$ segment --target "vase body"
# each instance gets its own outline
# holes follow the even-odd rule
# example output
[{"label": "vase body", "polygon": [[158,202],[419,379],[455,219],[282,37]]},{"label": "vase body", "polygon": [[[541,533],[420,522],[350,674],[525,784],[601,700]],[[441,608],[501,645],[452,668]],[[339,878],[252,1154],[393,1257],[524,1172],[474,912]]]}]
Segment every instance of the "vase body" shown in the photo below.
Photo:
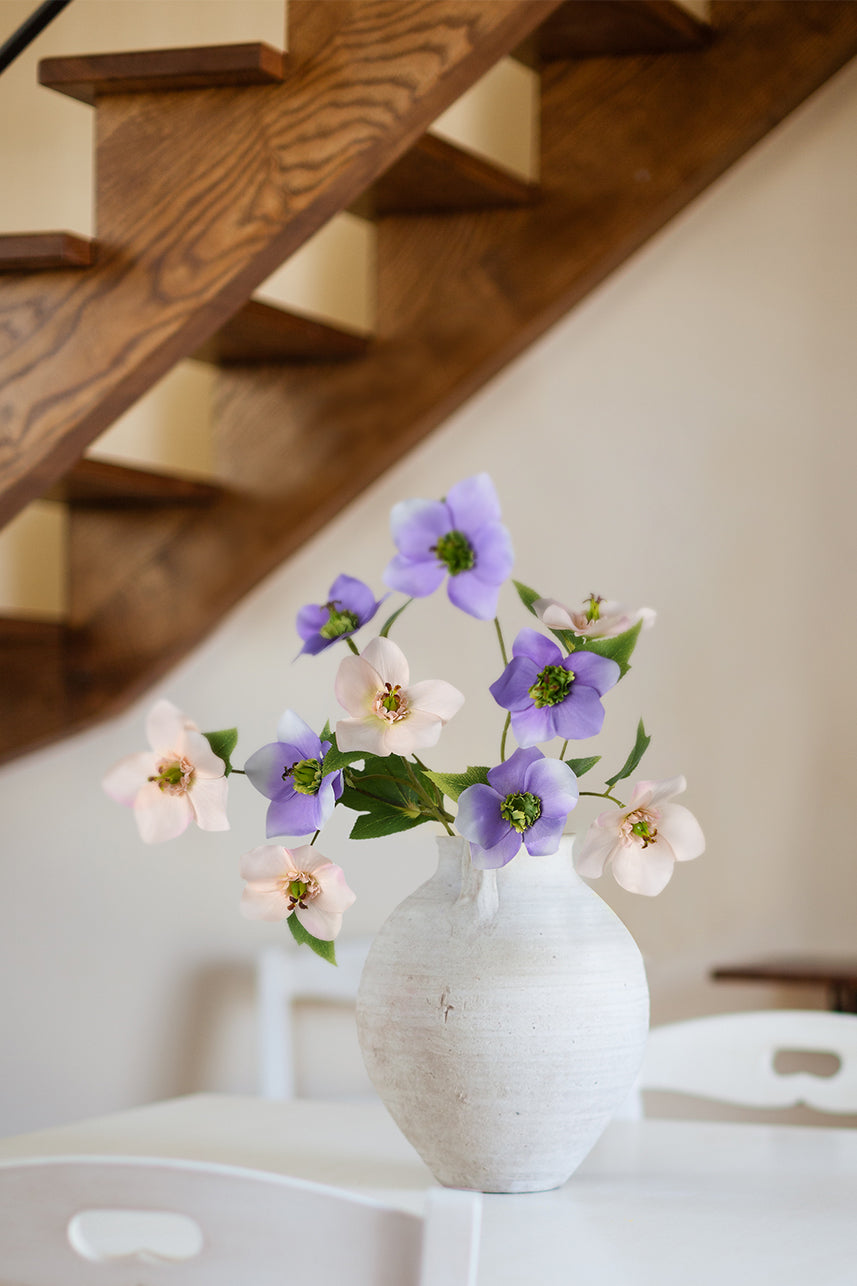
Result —
[{"label": "vase body", "polygon": [[627,1097],[641,1065],[648,1028],[648,990],[641,954],[624,924],[573,870],[570,837],[565,837],[556,855],[532,858],[523,850],[504,869],[480,872],[471,867],[465,840],[439,838],[440,861],[436,874],[398,906],[377,934],[363,973],[357,1003],[358,1035],[369,1078],[399,1127],[442,1185],[492,1192],[528,1192],[558,1187],[573,1173]]}]

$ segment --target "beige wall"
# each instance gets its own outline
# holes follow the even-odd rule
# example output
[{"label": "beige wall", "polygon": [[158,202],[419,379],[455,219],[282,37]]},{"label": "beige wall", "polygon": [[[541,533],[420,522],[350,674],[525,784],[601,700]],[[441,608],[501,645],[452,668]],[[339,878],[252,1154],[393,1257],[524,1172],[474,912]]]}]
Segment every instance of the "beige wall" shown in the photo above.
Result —
[{"label": "beige wall", "polygon": [[[293,663],[295,610],[320,596],[341,569],[377,584],[389,551],[386,514],[400,496],[441,494],[455,479],[487,467],[495,478],[517,546],[517,576],[568,601],[593,590],[659,609],[658,625],[644,638],[632,673],[612,696],[602,750],[610,764],[623,758],[641,712],[654,739],[645,767],[654,776],[686,772],[689,803],[707,831],[708,854],[681,870],[659,900],[637,900],[604,882],[598,887],[636,933],[648,962],[655,1018],[788,998],[782,992],[711,986],[704,977],[711,963],[780,948],[854,950],[857,885],[850,830],[855,709],[850,643],[855,631],[853,502],[857,240],[854,234],[857,67],[848,69],[580,307],[278,572],[158,689],[207,727],[241,724],[240,756],[271,739],[280,710],[291,703],[312,723],[333,716],[334,655]],[[283,931],[246,923],[238,916],[237,856],[263,839],[264,802],[239,780],[233,784],[230,834],[188,836],[155,849],[138,844],[131,817],[100,795],[99,775],[121,755],[142,746],[142,721],[151,697],[116,722],[0,772],[5,881],[0,923],[2,1067],[0,1071],[0,1131],[11,1131],[198,1088],[250,1089],[253,1051],[249,980],[253,954]],[[457,614],[439,598],[411,610],[398,633],[418,677],[445,677],[468,693],[468,702],[431,758],[442,769],[489,757],[499,732],[498,711],[480,688],[498,673],[492,629]],[[366,933],[432,868],[426,832],[369,845],[350,844],[335,817],[322,849],[345,866],[358,898],[344,932]],[[512,592],[500,604],[509,634],[523,622]]]}]

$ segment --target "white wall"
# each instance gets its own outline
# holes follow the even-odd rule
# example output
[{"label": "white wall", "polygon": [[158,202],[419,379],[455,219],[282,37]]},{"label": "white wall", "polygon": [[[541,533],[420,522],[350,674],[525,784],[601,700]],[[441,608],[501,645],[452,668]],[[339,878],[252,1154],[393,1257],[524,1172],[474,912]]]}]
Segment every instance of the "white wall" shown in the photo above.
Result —
[{"label": "white wall", "polygon": [[[655,1018],[784,997],[762,989],[713,987],[704,978],[711,963],[780,948],[854,951],[857,884],[850,831],[856,685],[849,663],[855,625],[853,504],[857,237],[854,232],[857,66],[847,70],[571,315],[279,571],[158,689],[209,729],[239,721],[244,755],[271,738],[279,712],[290,703],[311,723],[337,714],[331,692],[336,654],[293,664],[295,611],[321,596],[340,569],[378,583],[388,552],[387,511],[400,496],[441,494],[454,480],[485,468],[493,474],[517,545],[517,576],[569,602],[593,591],[658,608],[658,625],[639,647],[633,672],[610,697],[603,751],[610,765],[624,757],[640,712],[655,738],[645,766],[653,777],[685,771],[690,805],[709,837],[706,857],[681,869],[659,900],[637,900],[603,881],[601,890],[636,933],[649,963]],[[99,777],[120,756],[140,747],[146,702],[112,724],[12,765],[0,774],[5,881],[0,920],[1,1131],[10,1132],[199,1088],[250,1089],[253,1063],[249,970],[256,949],[284,932],[239,919],[237,856],[263,839],[264,801],[239,779],[232,785],[232,831],[144,848],[129,816],[100,794]],[[418,677],[447,677],[469,697],[430,761],[443,769],[492,757],[502,720],[482,688],[499,673],[492,631],[436,599],[414,607],[397,632]],[[343,865],[359,897],[344,932],[369,932],[432,867],[428,832],[368,845],[350,844],[336,818],[319,847]],[[525,621],[510,591],[500,606],[509,635]]]}]

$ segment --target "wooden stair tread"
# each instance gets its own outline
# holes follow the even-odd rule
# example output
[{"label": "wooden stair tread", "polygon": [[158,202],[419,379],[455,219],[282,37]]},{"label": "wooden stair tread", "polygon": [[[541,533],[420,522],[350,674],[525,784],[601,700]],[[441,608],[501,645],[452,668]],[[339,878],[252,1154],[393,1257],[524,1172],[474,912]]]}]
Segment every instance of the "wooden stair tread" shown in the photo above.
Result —
[{"label": "wooden stair tread", "polygon": [[538,186],[530,183],[484,158],[439,136],[426,134],[382,175],[351,209],[368,217],[405,214],[423,214],[529,205],[538,197]]},{"label": "wooden stair tread", "polygon": [[15,647],[45,647],[54,648],[65,639],[67,628],[65,622],[36,617],[16,617],[0,613],[0,648]]},{"label": "wooden stair tread", "polygon": [[184,506],[209,505],[218,498],[222,490],[219,486],[187,477],[166,474],[84,456],[47,494],[45,498],[77,507],[98,508],[125,508],[175,505]]},{"label": "wooden stair tread", "polygon": [[89,267],[95,260],[95,242],[91,239],[64,231],[0,234],[0,273],[16,273],[56,269]]},{"label": "wooden stair tread", "polygon": [[658,53],[704,47],[714,37],[711,26],[673,0],[567,0],[515,53],[515,58],[535,66],[552,61],[593,57]]},{"label": "wooden stair tread", "polygon": [[45,59],[39,63],[38,82],[92,106],[99,95],[126,93],[196,89],[212,87],[266,85],[280,82],[284,79],[288,58],[284,52],[262,42],[238,44],[57,57]]},{"label": "wooden stair tread", "polygon": [[219,365],[295,362],[326,362],[347,360],[364,356],[371,342],[365,336],[297,314],[261,300],[252,299],[193,354],[195,359]]}]

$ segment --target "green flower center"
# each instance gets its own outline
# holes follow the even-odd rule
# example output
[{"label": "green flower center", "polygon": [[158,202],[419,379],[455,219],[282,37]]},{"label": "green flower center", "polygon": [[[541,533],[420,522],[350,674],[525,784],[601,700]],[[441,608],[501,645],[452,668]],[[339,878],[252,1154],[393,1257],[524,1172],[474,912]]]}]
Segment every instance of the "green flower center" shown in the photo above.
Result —
[{"label": "green flower center", "polygon": [[517,832],[522,833],[535,823],[541,815],[541,799],[528,792],[521,792],[508,795],[500,804],[500,814]]},{"label": "green flower center", "polygon": [[600,604],[604,599],[600,596],[591,593],[588,599],[583,601],[586,605],[586,613],[587,619],[590,623],[597,622],[600,618]]},{"label": "green flower center", "polygon": [[394,723],[407,717],[409,710],[407,698],[400,684],[392,685],[387,681],[384,688],[377,693],[374,699],[372,709],[377,716],[387,722]]},{"label": "green flower center", "polygon": [[321,762],[317,759],[305,759],[283,769],[282,780],[286,781],[290,776],[293,780],[294,789],[299,793],[306,795],[313,795],[317,794],[322,781]]},{"label": "green flower center", "polygon": [[318,896],[321,890],[318,882],[312,874],[302,871],[295,871],[281,881],[281,888],[288,901],[288,912],[294,911],[296,907],[307,910],[307,904]]},{"label": "green flower center", "polygon": [[552,706],[560,703],[566,699],[574,681],[575,677],[574,673],[559,665],[548,665],[539,672],[536,682],[529,688],[528,694],[533,700],[537,708]]},{"label": "green flower center", "polygon": [[632,835],[638,839],[641,839],[643,848],[656,841],[658,834],[657,828],[650,819],[644,818],[633,823],[630,829]]},{"label": "green flower center", "polygon": [[329,614],[329,618],[326,624],[318,631],[323,639],[330,640],[338,638],[345,634],[351,633],[359,627],[359,618],[355,613],[349,610],[337,610],[337,603],[333,601],[324,605]]},{"label": "green flower center", "polygon": [[147,779],[151,782],[156,783],[162,792],[169,795],[183,795],[192,787],[194,778],[194,766],[184,757],[175,756],[161,760],[158,764],[156,773]]},{"label": "green flower center", "polygon": [[432,552],[436,553],[438,560],[446,566],[451,576],[455,576],[474,567],[475,563],[475,554],[469,541],[463,533],[457,530],[452,530],[439,538],[436,545],[432,547]]}]

